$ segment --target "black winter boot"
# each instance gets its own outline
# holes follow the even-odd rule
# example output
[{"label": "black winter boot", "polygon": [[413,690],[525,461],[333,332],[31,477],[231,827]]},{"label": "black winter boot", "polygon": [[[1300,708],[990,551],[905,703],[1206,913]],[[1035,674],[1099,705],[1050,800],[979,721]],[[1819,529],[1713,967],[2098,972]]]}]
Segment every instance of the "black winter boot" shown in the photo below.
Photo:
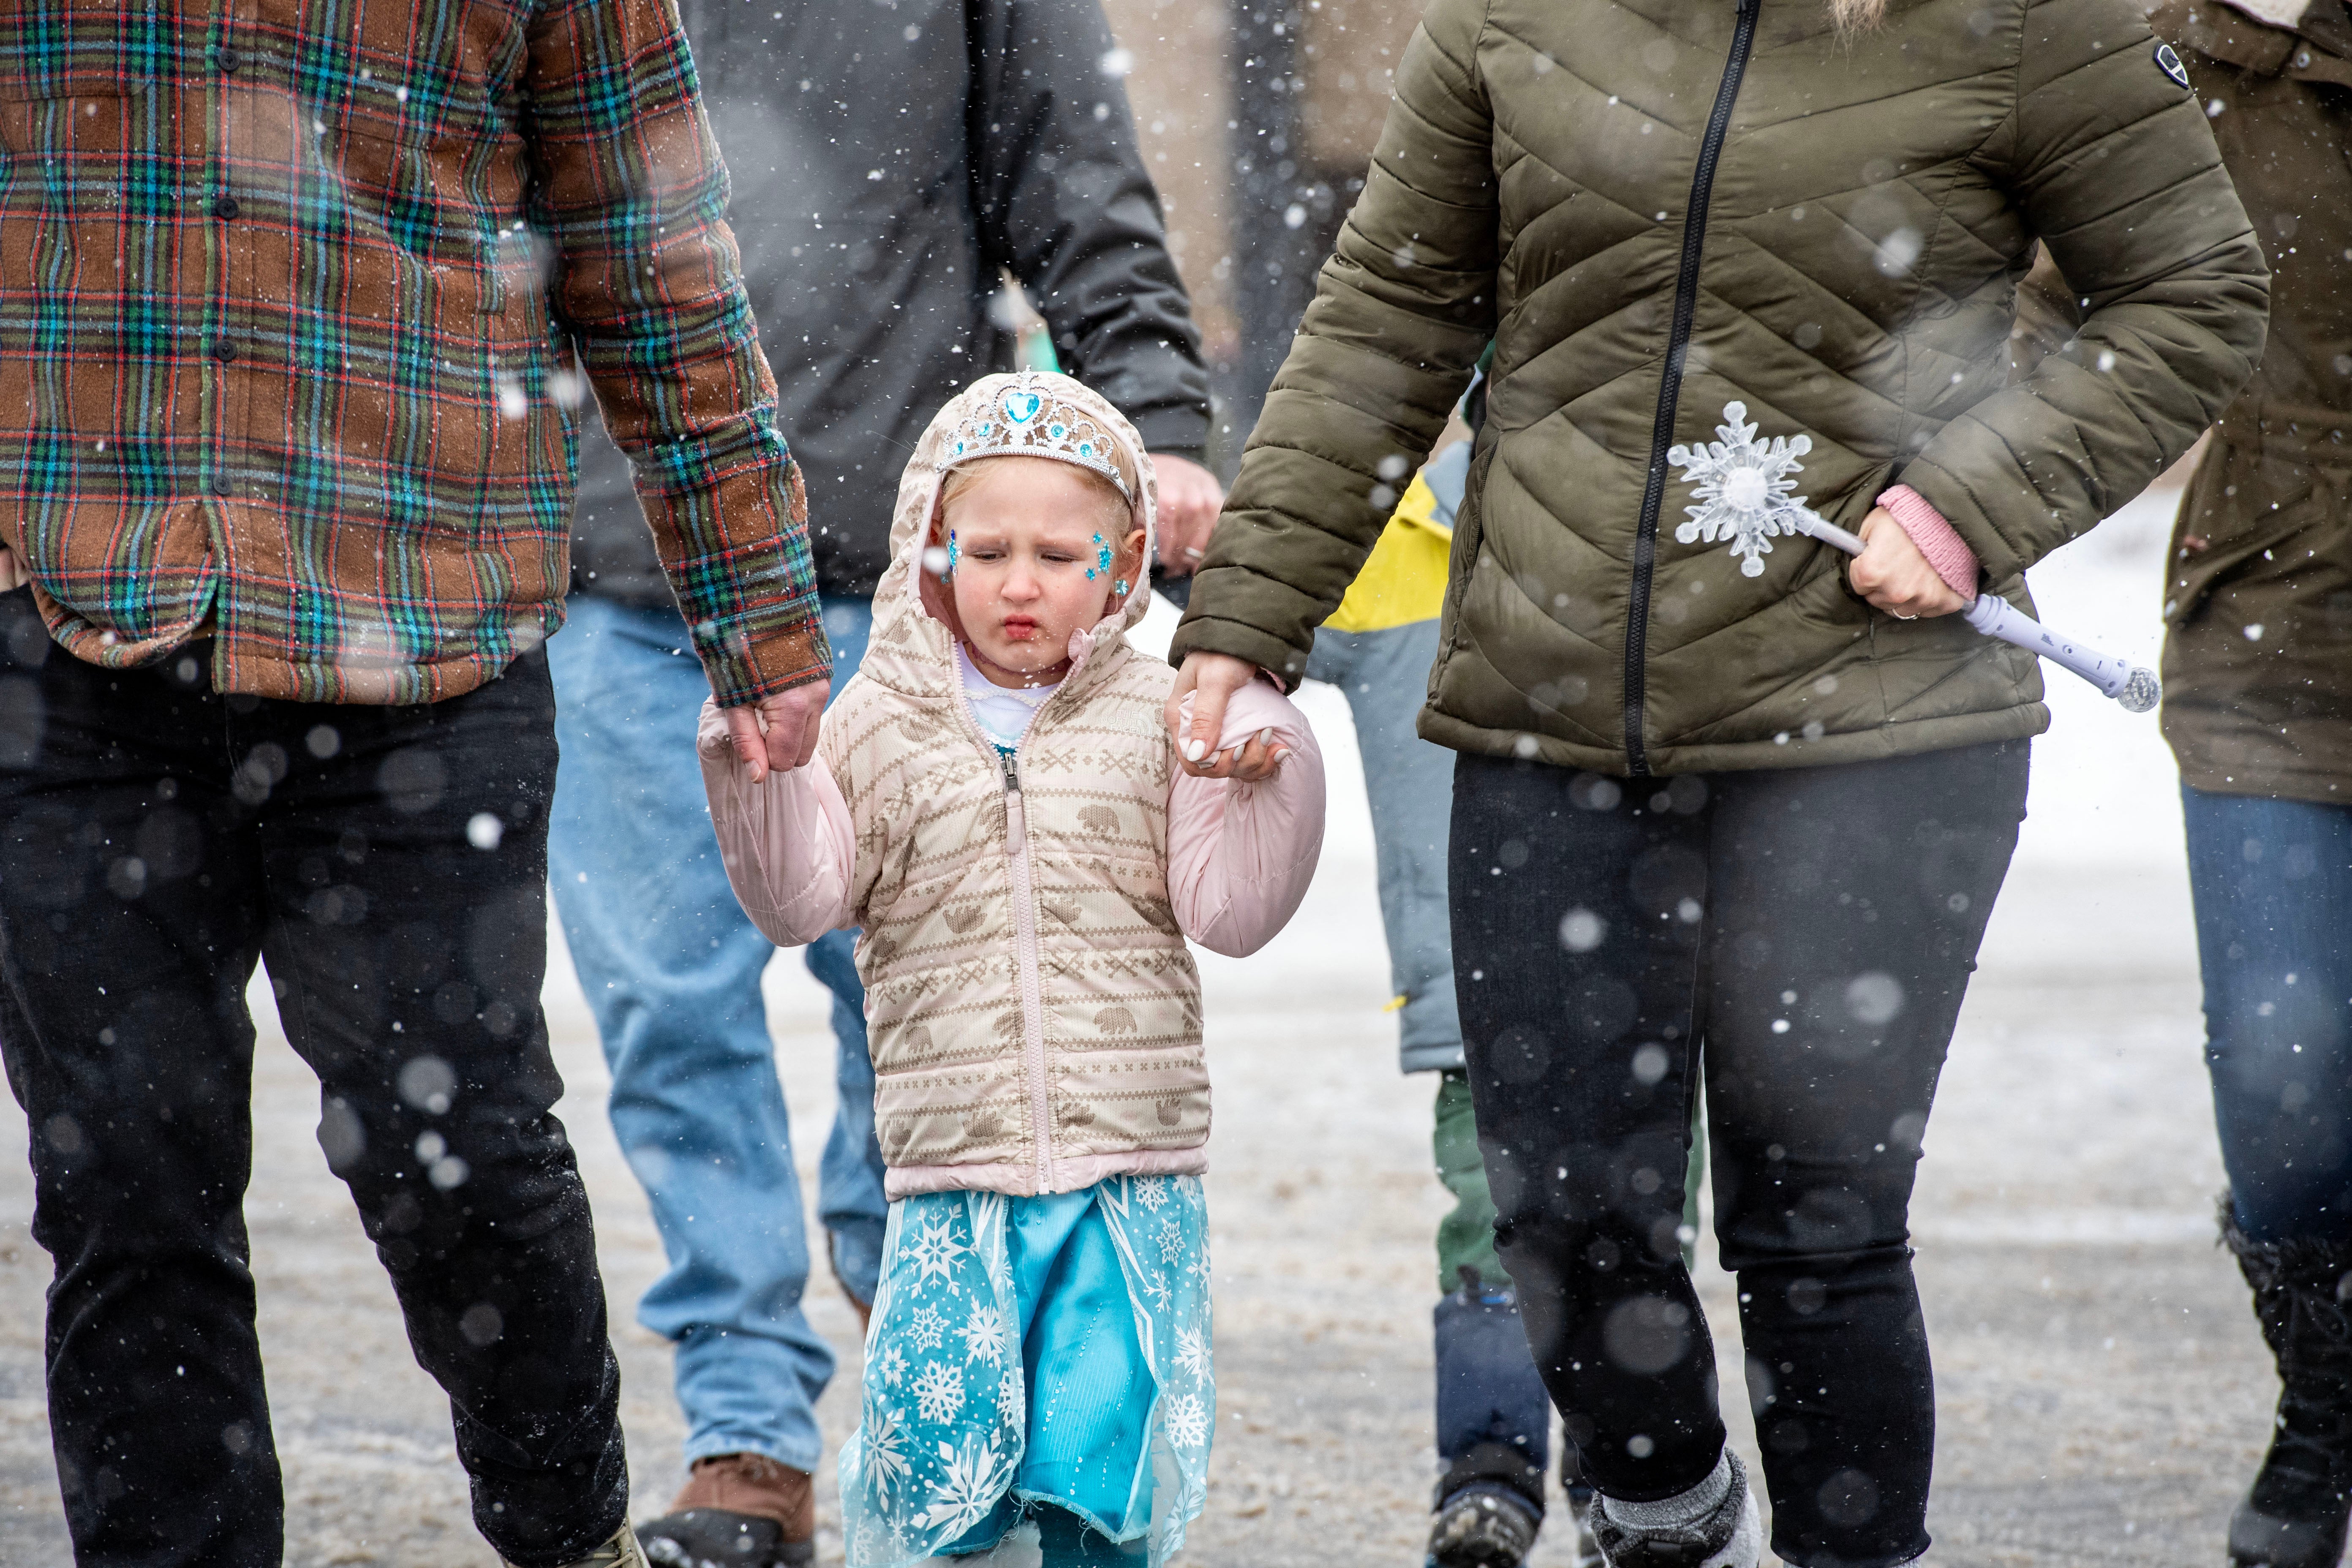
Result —
[{"label": "black winter boot", "polygon": [[2256,1314],[2277,1364],[2282,1384],[2273,1441],[2249,1493],[2232,1516],[2228,1541],[2231,1568],[2336,1568],[2344,1551],[2352,1503],[2352,1244],[2301,1238],[2273,1244],[2252,1240],[2238,1226],[2227,1194],[2221,1201],[2221,1234],[2252,1290]]}]

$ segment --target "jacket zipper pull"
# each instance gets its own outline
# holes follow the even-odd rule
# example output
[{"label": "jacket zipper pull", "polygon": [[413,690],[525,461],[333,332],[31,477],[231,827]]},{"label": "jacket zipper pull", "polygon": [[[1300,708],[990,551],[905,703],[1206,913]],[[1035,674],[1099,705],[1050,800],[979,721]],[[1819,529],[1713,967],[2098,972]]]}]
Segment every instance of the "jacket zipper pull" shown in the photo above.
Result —
[{"label": "jacket zipper pull", "polygon": [[1017,767],[1017,752],[1003,752],[1002,756],[1004,783],[1008,795],[1019,793],[1020,787]]}]

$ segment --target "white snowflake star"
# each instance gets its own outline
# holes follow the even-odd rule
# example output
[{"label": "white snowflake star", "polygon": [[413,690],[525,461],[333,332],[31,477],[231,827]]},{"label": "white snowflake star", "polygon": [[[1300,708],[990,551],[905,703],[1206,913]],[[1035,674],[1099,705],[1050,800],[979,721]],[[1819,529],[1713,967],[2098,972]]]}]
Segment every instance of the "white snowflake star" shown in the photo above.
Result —
[{"label": "white snowflake star", "polygon": [[1168,1405],[1164,1419],[1171,1441],[1180,1448],[1200,1447],[1206,1442],[1208,1416],[1203,1402],[1195,1394],[1187,1394],[1178,1396]]},{"label": "white snowflake star", "polygon": [[1155,1306],[1164,1310],[1169,1307],[1172,1300],[1172,1292],[1164,1277],[1157,1272],[1145,1274],[1143,1289],[1147,1296]]},{"label": "white snowflake star", "polygon": [[937,1446],[945,1467],[940,1483],[933,1493],[930,1504],[916,1520],[926,1528],[946,1527],[950,1534],[960,1534],[988,1514],[1010,1482],[1009,1463],[998,1451],[992,1437],[983,1446],[978,1435],[966,1436],[961,1452],[943,1440]]},{"label": "white snowflake star", "polygon": [[885,1387],[895,1389],[900,1385],[907,1365],[905,1356],[899,1347],[892,1345],[882,1356],[876,1365]]},{"label": "white snowflake star", "polygon": [[1163,1262],[1174,1263],[1183,1251],[1186,1244],[1182,1232],[1172,1218],[1163,1218],[1154,1233],[1154,1237]]},{"label": "white snowflake star", "polygon": [[1019,1369],[1007,1369],[1000,1378],[996,1394],[996,1410],[1000,1418],[1008,1423],[1019,1422],[1023,1415],[1023,1387]]},{"label": "white snowflake star", "polygon": [[894,1412],[877,1407],[869,1412],[862,1436],[863,1451],[862,1478],[879,1506],[887,1509],[894,1486],[908,1478],[909,1467],[903,1448],[907,1431]]},{"label": "white snowflake star", "polygon": [[1198,1381],[1207,1378],[1211,1363],[1211,1352],[1206,1334],[1188,1327],[1178,1327],[1176,1333],[1179,1364]]},{"label": "white snowflake star", "polygon": [[990,1308],[975,1308],[959,1331],[967,1346],[967,1361],[984,1360],[992,1365],[999,1362],[1003,1352],[1004,1323],[999,1313]]},{"label": "white snowflake star", "polygon": [[1148,1209],[1156,1213],[1171,1200],[1168,1179],[1160,1176],[1146,1176],[1135,1182],[1136,1198]]},{"label": "white snowflake star", "polygon": [[908,1319],[906,1332],[915,1350],[920,1352],[934,1350],[941,1343],[949,1329],[946,1321],[938,1308],[926,1306],[916,1312]]},{"label": "white snowflake star", "polygon": [[935,1362],[925,1364],[912,1384],[911,1392],[918,1403],[920,1419],[931,1423],[944,1423],[961,1415],[966,1394],[961,1370],[947,1363]]},{"label": "white snowflake star", "polygon": [[904,1256],[916,1270],[913,1278],[918,1289],[932,1278],[949,1279],[957,1260],[971,1249],[954,1236],[950,1220],[926,1222],[919,1235],[903,1244]]},{"label": "white snowflake star", "polygon": [[1747,421],[1747,406],[1734,400],[1724,406],[1725,423],[1716,427],[1719,440],[1696,447],[1675,445],[1666,456],[1670,464],[1682,468],[1698,503],[1685,508],[1689,520],[1676,527],[1675,539],[1684,544],[1728,539],[1743,576],[1760,576],[1765,569],[1760,555],[1771,552],[1770,537],[1805,532],[1802,522],[1811,519],[1804,497],[1789,495],[1811,444],[1808,436],[1774,437],[1768,446],[1756,442],[1757,424]]}]

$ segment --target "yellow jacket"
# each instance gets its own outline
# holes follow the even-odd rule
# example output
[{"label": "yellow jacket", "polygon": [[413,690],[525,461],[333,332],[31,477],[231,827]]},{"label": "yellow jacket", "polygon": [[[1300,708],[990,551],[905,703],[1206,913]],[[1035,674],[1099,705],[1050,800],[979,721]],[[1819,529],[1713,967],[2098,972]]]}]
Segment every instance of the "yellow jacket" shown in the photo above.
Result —
[{"label": "yellow jacket", "polygon": [[1438,617],[1448,578],[1453,509],[1442,506],[1423,472],[1416,475],[1337,610],[1323,625],[1344,633],[1373,632]]}]

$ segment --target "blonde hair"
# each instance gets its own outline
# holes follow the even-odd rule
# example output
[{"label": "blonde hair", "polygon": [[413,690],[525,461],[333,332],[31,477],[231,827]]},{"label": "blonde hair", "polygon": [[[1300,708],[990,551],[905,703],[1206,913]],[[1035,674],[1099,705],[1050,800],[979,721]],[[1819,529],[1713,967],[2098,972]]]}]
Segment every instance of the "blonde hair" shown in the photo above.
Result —
[{"label": "blonde hair", "polygon": [[1831,14],[1841,41],[1850,41],[1857,34],[1874,29],[1885,20],[1887,0],[1829,0]]}]

